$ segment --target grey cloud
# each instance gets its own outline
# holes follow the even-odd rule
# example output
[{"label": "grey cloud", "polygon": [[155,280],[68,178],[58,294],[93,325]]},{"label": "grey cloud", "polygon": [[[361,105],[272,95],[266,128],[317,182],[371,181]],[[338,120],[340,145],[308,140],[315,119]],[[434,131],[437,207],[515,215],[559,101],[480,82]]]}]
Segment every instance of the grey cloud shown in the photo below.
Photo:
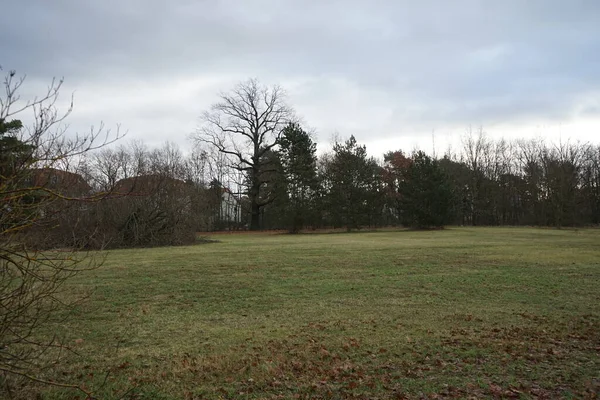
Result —
[{"label": "grey cloud", "polygon": [[[32,0],[7,3],[0,18],[0,65],[26,72],[34,82],[65,75],[70,86],[82,91],[90,87],[105,87],[114,97],[95,108],[93,96],[85,96],[84,112],[76,121],[113,118],[143,135],[161,137],[158,127],[169,126],[183,138],[203,106],[210,103],[219,89],[226,89],[238,79],[255,75],[265,82],[304,83],[289,92],[307,121],[326,136],[336,129],[364,134],[381,138],[397,133],[401,124],[409,129],[429,131],[432,126],[466,126],[473,123],[523,122],[572,118],[583,99],[600,92],[600,3],[596,0],[465,1],[374,1],[262,0],[192,1],[140,0],[118,1]],[[218,76],[222,80],[191,97],[183,87],[179,105],[176,97],[162,98],[166,87],[197,78]],[[140,85],[157,91],[144,101],[120,94]]]}]

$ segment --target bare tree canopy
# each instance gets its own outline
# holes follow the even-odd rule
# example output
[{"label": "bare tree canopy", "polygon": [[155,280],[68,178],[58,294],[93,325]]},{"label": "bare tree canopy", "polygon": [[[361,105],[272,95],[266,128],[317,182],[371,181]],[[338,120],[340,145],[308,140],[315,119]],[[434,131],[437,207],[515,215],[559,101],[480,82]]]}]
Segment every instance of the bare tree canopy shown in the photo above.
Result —
[{"label": "bare tree canopy", "polygon": [[202,123],[193,138],[197,142],[207,144],[227,156],[228,167],[246,173],[246,192],[250,199],[251,213],[251,229],[255,230],[260,228],[260,209],[274,200],[273,196],[267,190],[260,190],[268,184],[268,179],[262,179],[272,171],[270,167],[271,159],[266,155],[277,146],[284,127],[294,120],[294,111],[287,105],[284,91],[278,86],[269,87],[261,85],[257,80],[251,79],[237,85],[230,93],[221,93],[219,101],[201,115]]}]

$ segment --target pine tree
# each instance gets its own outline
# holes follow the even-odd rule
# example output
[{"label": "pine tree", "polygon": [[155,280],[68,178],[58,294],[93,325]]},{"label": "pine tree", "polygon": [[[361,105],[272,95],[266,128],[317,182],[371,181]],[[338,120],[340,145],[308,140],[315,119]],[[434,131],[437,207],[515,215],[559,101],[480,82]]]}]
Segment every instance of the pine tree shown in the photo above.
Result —
[{"label": "pine tree", "polygon": [[424,152],[420,151],[413,154],[411,163],[406,169],[404,179],[399,183],[398,190],[400,197],[400,203],[402,211],[401,219],[403,224],[415,228],[439,228],[448,223],[450,217],[452,194],[450,183],[437,161],[428,156]]},{"label": "pine tree", "polygon": [[357,143],[355,138],[352,136],[343,143],[335,143],[334,148],[334,155],[327,168],[328,208],[334,226],[345,226],[348,230],[361,228],[362,226],[371,224],[373,215],[380,214],[380,209],[374,211],[374,208],[383,208],[381,184],[381,169],[374,158],[368,157],[366,147]]},{"label": "pine tree", "polygon": [[34,147],[26,143],[19,139],[18,134],[22,128],[22,124],[20,120],[16,120],[6,121],[0,118],[0,182],[5,182],[10,179],[14,181],[16,178],[23,179],[23,175],[27,172],[28,163],[30,163]]},{"label": "pine tree", "polygon": [[316,145],[309,134],[297,123],[291,123],[284,128],[280,142],[280,148],[279,152],[287,186],[288,192],[286,211],[286,223],[290,232],[297,232],[310,222],[315,223],[315,201],[318,194],[318,179],[316,169],[317,158],[316,153]]}]

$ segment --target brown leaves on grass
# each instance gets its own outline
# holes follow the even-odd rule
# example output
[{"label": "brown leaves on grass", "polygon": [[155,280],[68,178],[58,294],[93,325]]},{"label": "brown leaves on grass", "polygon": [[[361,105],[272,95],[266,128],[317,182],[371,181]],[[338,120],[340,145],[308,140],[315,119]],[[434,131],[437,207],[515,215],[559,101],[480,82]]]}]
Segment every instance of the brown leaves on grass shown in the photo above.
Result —
[{"label": "brown leaves on grass", "polygon": [[324,322],[312,325],[303,333],[262,342],[246,341],[225,354],[185,354],[147,371],[135,370],[125,363],[119,370],[124,374],[133,374],[136,384],[151,383],[159,387],[179,381],[188,399],[216,398],[229,399],[241,397],[275,399],[283,398],[312,399],[346,398],[351,399],[466,399],[489,398],[502,399],[521,398],[544,399],[571,397],[594,399],[600,388],[600,381],[578,375],[578,371],[600,368],[600,323],[596,316],[583,316],[561,321],[547,321],[541,317],[528,315],[524,320],[529,322],[516,326],[457,326],[442,337],[418,337],[410,342],[400,338],[383,346],[363,337],[341,336],[330,333],[331,326]]}]

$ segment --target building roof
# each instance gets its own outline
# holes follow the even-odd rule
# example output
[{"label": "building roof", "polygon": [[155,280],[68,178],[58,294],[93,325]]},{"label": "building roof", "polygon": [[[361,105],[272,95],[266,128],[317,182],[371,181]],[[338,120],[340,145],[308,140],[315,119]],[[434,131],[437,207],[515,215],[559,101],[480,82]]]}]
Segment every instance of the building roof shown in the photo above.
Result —
[{"label": "building roof", "polygon": [[48,167],[46,168],[40,168],[30,169],[31,173],[28,184],[35,187],[42,187],[50,190],[54,190],[62,194],[75,195],[83,195],[88,194],[92,191],[92,187],[88,183],[80,174],[68,171]]},{"label": "building roof", "polygon": [[113,191],[118,194],[143,195],[149,195],[154,193],[162,188],[167,187],[165,186],[184,188],[188,186],[185,181],[158,174],[148,174],[122,179],[117,181]]}]

